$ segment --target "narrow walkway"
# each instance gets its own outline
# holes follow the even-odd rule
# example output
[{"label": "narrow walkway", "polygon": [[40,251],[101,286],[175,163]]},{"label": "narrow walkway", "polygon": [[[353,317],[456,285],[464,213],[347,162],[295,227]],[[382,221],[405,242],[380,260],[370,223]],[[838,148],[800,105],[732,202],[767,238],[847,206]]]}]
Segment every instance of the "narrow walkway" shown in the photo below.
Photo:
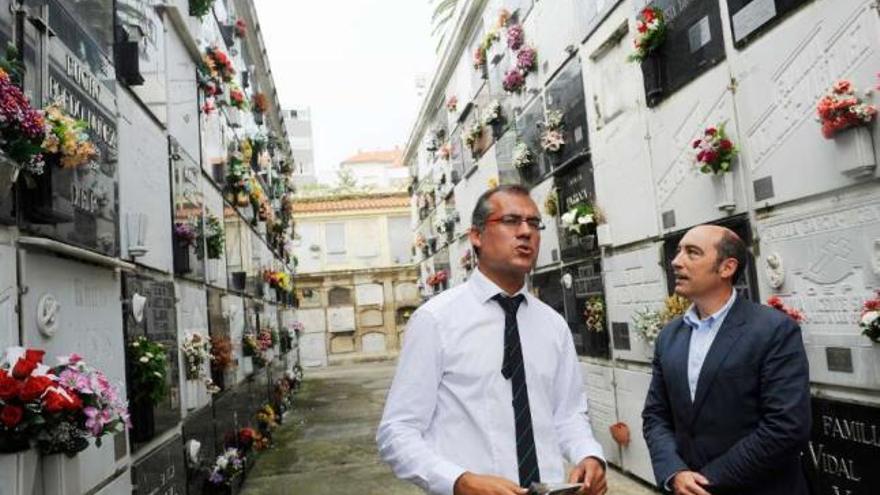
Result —
[{"label": "narrow walkway", "polygon": [[[394,363],[370,363],[305,371],[305,382],[295,398],[294,411],[287,415],[284,423],[275,433],[275,447],[261,455],[246,482],[242,494],[247,495],[320,495],[356,494],[369,495],[418,495],[423,493],[415,487],[396,479],[387,466],[380,461],[375,446],[375,432],[394,370]],[[638,483],[611,469],[609,473],[610,495],[644,495],[654,493]]]}]

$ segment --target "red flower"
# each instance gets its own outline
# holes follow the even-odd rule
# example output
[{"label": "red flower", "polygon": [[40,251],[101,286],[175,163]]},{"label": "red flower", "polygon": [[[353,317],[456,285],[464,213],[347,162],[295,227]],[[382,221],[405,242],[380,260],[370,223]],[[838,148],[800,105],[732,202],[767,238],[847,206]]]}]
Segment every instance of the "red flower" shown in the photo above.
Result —
[{"label": "red flower", "polygon": [[6,405],[0,413],[0,420],[7,428],[12,429],[20,423],[23,417],[24,412],[22,408],[18,406]]},{"label": "red flower", "polygon": [[45,351],[33,349],[28,349],[25,351],[25,355],[24,359],[38,363],[42,363],[43,358],[45,354]]},{"label": "red flower", "polygon": [[646,23],[647,23],[651,21],[655,18],[654,10],[650,7],[645,7],[642,12],[642,15]]},{"label": "red flower", "polygon": [[8,376],[2,376],[0,379],[0,400],[8,401],[16,397],[18,394],[22,384],[17,380]]},{"label": "red flower", "polygon": [[692,148],[696,149],[697,148],[699,147],[702,142],[700,139],[696,139],[692,144]]},{"label": "red flower", "polygon": [[776,296],[771,296],[773,297],[768,298],[767,303],[770,306],[777,309],[781,309],[784,305],[783,302],[780,297]]},{"label": "red flower", "polygon": [[714,163],[718,158],[718,153],[713,150],[709,150],[711,151],[706,151],[704,157],[704,161],[707,163]]},{"label": "red flower", "polygon": [[646,32],[648,28],[646,24],[644,22],[640,21],[638,22],[637,23],[637,29],[639,33],[644,33]]},{"label": "red flower", "polygon": [[20,358],[13,368],[12,373],[13,377],[19,379],[23,379],[29,376],[37,366],[38,366],[39,362],[29,360],[24,358]]},{"label": "red flower", "polygon": [[57,413],[63,411],[75,411],[82,407],[82,403],[78,396],[74,393],[57,387],[54,387],[47,390],[43,398],[43,404],[46,411],[50,413]]},{"label": "red flower", "polygon": [[43,392],[55,382],[48,376],[30,376],[24,383],[19,392],[19,399],[24,402],[30,402],[35,400],[42,396]]},{"label": "red flower", "polygon": [[705,134],[708,136],[715,136],[717,132],[717,129],[714,127],[710,127],[706,129]]},{"label": "red flower", "polygon": [[727,151],[731,149],[732,149],[733,146],[731,141],[727,139],[722,139],[719,144],[721,150]]}]

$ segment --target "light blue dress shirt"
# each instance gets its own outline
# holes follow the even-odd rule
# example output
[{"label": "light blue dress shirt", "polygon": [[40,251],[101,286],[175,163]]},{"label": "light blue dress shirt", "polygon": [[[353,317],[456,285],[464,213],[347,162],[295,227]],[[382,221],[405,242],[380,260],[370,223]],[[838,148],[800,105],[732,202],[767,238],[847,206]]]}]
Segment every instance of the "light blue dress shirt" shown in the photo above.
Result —
[{"label": "light blue dress shirt", "polygon": [[688,358],[688,381],[691,399],[694,400],[700,372],[708,352],[716,336],[736,298],[736,290],[733,291],[729,299],[722,308],[715,313],[700,321],[695,305],[691,306],[685,314],[682,320],[692,328]]}]

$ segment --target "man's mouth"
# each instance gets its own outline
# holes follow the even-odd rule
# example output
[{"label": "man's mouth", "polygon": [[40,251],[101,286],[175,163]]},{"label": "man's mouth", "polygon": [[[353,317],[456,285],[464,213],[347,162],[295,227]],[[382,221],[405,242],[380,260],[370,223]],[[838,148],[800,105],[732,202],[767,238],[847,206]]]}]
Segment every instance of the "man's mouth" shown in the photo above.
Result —
[{"label": "man's mouth", "polygon": [[531,247],[525,246],[517,246],[516,249],[517,254],[524,255],[530,255],[533,253],[533,249]]}]

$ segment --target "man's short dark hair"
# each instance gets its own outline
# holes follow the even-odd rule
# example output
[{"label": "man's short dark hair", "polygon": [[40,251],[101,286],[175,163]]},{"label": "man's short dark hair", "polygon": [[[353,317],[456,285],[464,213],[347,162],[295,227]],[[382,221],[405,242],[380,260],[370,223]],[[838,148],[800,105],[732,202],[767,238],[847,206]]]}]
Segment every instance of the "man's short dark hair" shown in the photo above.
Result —
[{"label": "man's short dark hair", "polygon": [[748,260],[748,251],[746,245],[738,235],[729,230],[725,230],[716,246],[717,254],[717,258],[716,267],[720,267],[721,263],[728,258],[734,258],[737,262],[737,268],[731,280],[732,283],[736,283],[741,273],[745,270]]},{"label": "man's short dark hair", "polygon": [[488,218],[492,212],[490,203],[491,197],[497,193],[505,193],[526,196],[530,196],[530,191],[523,186],[516,184],[506,184],[497,186],[484,192],[478,199],[472,214],[471,227],[476,229],[482,231],[486,224]]}]

